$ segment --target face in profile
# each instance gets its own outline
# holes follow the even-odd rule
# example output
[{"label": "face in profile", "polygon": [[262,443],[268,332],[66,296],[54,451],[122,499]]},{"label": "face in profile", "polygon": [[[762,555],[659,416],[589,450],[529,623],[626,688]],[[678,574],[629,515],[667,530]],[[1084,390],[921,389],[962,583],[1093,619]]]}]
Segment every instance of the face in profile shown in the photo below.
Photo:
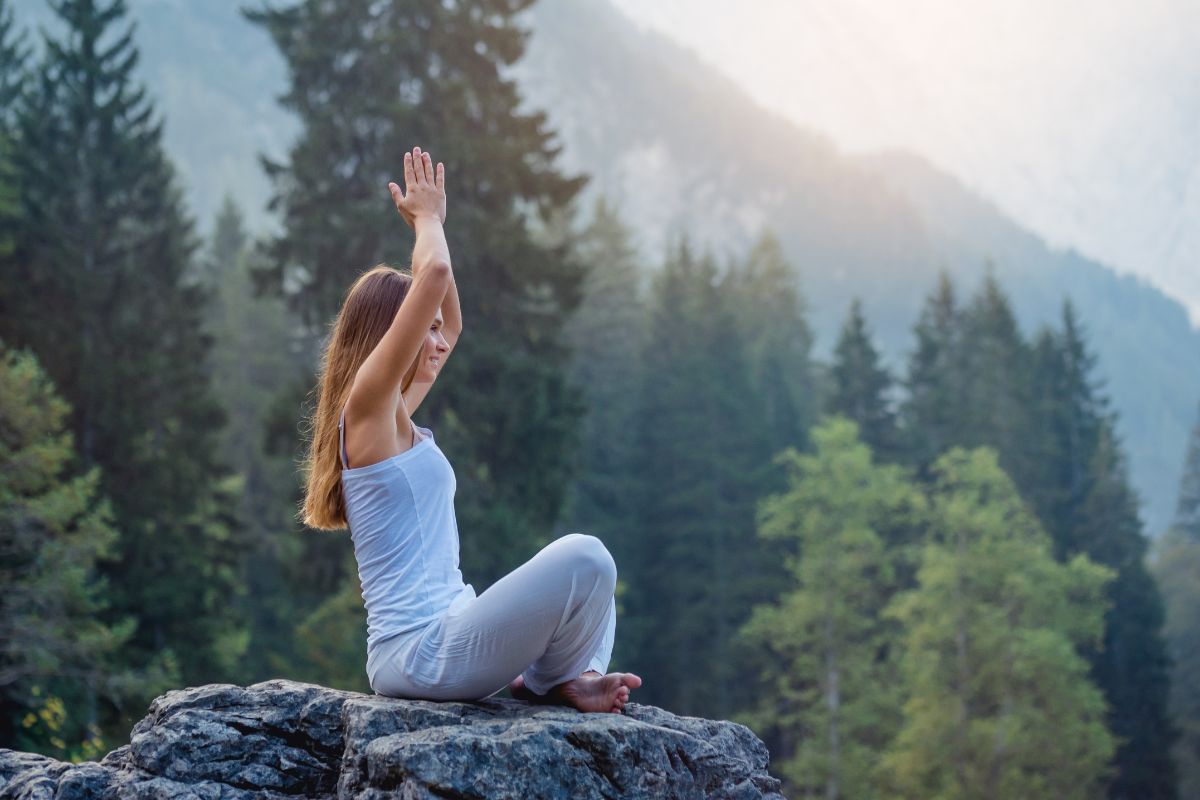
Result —
[{"label": "face in profile", "polygon": [[419,365],[413,379],[413,383],[430,383],[434,381],[439,373],[443,357],[449,351],[449,346],[442,332],[443,318],[440,307],[423,342]]}]

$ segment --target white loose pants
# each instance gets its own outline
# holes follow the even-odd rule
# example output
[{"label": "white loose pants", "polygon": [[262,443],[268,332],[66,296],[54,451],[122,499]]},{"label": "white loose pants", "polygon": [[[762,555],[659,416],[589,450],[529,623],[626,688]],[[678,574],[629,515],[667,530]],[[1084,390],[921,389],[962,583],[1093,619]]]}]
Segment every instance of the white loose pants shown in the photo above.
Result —
[{"label": "white loose pants", "polygon": [[556,539],[477,597],[451,606],[443,615],[424,629],[381,642],[368,661],[372,689],[378,694],[413,699],[454,700],[483,700],[503,690],[519,673],[530,690],[539,694],[590,669],[606,674],[615,638],[616,615],[614,594],[617,574],[614,559],[599,538],[587,534],[573,533]]}]

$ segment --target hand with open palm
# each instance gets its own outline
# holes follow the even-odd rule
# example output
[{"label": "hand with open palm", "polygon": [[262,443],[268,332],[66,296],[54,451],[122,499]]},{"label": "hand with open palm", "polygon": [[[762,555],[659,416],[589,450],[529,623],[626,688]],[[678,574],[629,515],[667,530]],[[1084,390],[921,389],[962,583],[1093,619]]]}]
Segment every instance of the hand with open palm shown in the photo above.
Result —
[{"label": "hand with open palm", "polygon": [[436,163],[436,171],[429,154],[417,146],[410,152],[406,152],[404,158],[404,170],[405,190],[402,194],[400,188],[395,182],[389,182],[388,186],[398,211],[408,224],[415,228],[417,218],[424,215],[436,217],[441,224],[445,224],[446,214],[446,199],[444,173],[444,166],[442,162]]}]

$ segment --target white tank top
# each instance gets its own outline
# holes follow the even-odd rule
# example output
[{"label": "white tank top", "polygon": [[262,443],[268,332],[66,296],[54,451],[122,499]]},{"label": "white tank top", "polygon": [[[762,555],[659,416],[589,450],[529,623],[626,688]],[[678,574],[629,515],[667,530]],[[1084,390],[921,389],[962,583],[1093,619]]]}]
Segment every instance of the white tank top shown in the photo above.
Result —
[{"label": "white tank top", "polygon": [[340,475],[367,616],[368,636],[368,665],[375,647],[384,640],[423,628],[443,614],[454,601],[475,598],[473,586],[464,582],[459,566],[459,537],[453,503],[457,481],[451,465],[435,442],[431,429],[413,427],[423,434],[410,449],[372,465],[346,469],[343,410],[339,426],[339,442],[343,468]]}]

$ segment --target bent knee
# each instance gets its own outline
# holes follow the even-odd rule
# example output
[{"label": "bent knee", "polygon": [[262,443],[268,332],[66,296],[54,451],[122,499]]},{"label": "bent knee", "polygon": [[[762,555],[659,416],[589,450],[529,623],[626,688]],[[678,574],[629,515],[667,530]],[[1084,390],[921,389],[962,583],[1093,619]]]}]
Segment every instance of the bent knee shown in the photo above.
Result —
[{"label": "bent knee", "polygon": [[582,533],[573,533],[568,535],[573,539],[572,543],[574,558],[579,565],[604,577],[615,587],[617,575],[617,569],[614,558],[600,539],[594,535]]}]

